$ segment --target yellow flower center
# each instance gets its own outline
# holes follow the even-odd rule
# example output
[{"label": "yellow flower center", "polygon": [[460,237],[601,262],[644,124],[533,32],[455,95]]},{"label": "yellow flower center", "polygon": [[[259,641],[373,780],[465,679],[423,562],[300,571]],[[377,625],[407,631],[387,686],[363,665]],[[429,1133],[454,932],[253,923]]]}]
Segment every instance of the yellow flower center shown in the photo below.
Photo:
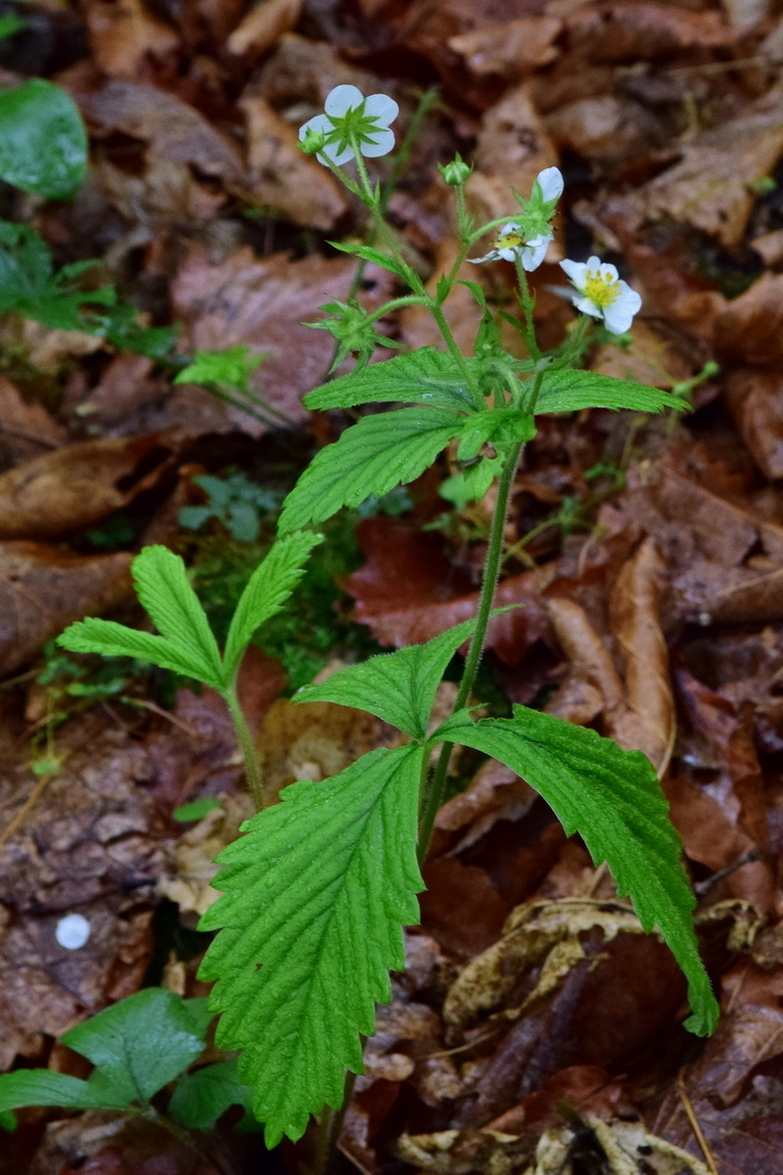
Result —
[{"label": "yellow flower center", "polygon": [[519,230],[512,230],[506,233],[498,235],[495,246],[497,249],[504,248],[517,248],[526,244],[525,235]]},{"label": "yellow flower center", "polygon": [[604,308],[612,304],[620,296],[620,287],[619,280],[603,275],[596,270],[585,273],[584,290],[585,295],[598,306]]}]

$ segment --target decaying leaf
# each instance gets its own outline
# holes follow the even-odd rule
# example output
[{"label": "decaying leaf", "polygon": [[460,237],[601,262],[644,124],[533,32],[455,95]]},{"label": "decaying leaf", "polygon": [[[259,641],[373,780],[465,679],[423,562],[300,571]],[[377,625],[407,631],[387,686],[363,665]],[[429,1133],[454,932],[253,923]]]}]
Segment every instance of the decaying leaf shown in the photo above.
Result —
[{"label": "decaying leaf", "polygon": [[746,443],[763,473],[770,479],[783,477],[783,382],[777,373],[760,371],[749,368],[743,368],[731,373],[727,381],[724,394],[730,409]]},{"label": "decaying leaf", "polygon": [[249,793],[240,792],[235,795],[221,797],[220,806],[211,811],[192,828],[187,830],[178,840],[173,855],[173,869],[162,877],[158,884],[160,893],[178,906],[182,915],[193,911],[200,916],[218,899],[220,893],[210,885],[220,867],[214,863],[217,855],[237,838],[240,824],[254,815],[255,809]]},{"label": "decaying leaf", "polygon": [[237,56],[250,52],[259,56],[274,45],[283,33],[288,32],[296,26],[302,10],[302,0],[262,0],[251,7],[235,30],[231,34],[227,42],[228,51]]},{"label": "decaying leaf", "polygon": [[8,379],[0,376],[0,468],[6,469],[56,448],[65,443],[66,431],[56,422],[39,402],[27,402]]},{"label": "decaying leaf", "polygon": [[153,15],[140,0],[119,0],[118,4],[107,0],[90,0],[85,7],[88,32],[92,51],[97,63],[108,76],[136,80],[147,56],[161,58],[177,51],[181,40],[172,27]]},{"label": "decaying leaf", "polygon": [[558,49],[552,44],[562,30],[562,21],[557,18],[543,16],[526,16],[505,22],[486,25],[472,32],[450,37],[448,47],[464,57],[466,64],[473,73],[498,75],[508,82],[516,82],[537,67],[547,64],[558,56]]}]

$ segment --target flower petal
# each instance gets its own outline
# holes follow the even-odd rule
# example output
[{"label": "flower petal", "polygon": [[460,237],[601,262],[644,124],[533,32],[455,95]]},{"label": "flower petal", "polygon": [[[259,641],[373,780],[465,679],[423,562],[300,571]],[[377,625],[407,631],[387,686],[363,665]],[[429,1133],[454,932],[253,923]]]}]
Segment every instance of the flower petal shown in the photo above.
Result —
[{"label": "flower petal", "polygon": [[394,149],[395,143],[395,139],[394,132],[389,129],[382,128],[376,131],[368,132],[371,136],[372,142],[361,142],[360,147],[362,155],[366,157],[377,157],[385,155]]},{"label": "flower petal", "polygon": [[578,289],[583,288],[585,277],[588,267],[587,263],[580,263],[567,259],[559,263],[561,267]]},{"label": "flower petal", "polygon": [[525,271],[531,272],[538,268],[544,260],[551,239],[551,237],[541,235],[541,236],[534,238],[524,247],[521,257],[522,265]]},{"label": "flower petal", "polygon": [[329,133],[333,129],[332,124],[328,117],[324,114],[320,114],[313,117],[303,124],[299,129],[298,136],[300,142],[305,140],[308,130],[323,133]]},{"label": "flower petal", "polygon": [[622,282],[620,287],[625,287],[615,301],[604,310],[604,320],[607,328],[611,333],[622,334],[629,330],[634,316],[641,307],[642,299],[638,293]]},{"label": "flower petal", "polygon": [[341,84],[331,90],[326,98],[324,106],[327,115],[334,117],[341,117],[349,110],[360,106],[364,100],[364,97],[357,87],[349,84]]},{"label": "flower petal", "polygon": [[559,198],[563,191],[564,187],[564,179],[558,167],[550,167],[543,170],[538,174],[537,179],[541,189],[544,201],[548,202]]},{"label": "flower petal", "polygon": [[587,269],[591,271],[600,271],[601,262],[600,258],[594,255],[591,255],[585,264]]},{"label": "flower petal", "polygon": [[515,222],[508,222],[500,227],[498,234],[498,236],[504,236],[510,233],[519,231],[520,225]]},{"label": "flower petal", "polygon": [[614,282],[619,280],[619,274],[617,268],[613,265],[609,263],[602,263],[599,267],[599,272],[600,276]]},{"label": "flower petal", "polygon": [[513,263],[518,255],[522,252],[523,246],[509,246],[505,247],[500,247],[496,249],[497,258]]},{"label": "flower petal", "polygon": [[397,117],[399,113],[399,107],[396,101],[384,94],[378,93],[367,97],[365,104],[365,111],[366,115],[377,120],[381,126],[387,128]]},{"label": "flower petal", "polygon": [[599,319],[604,317],[603,311],[589,298],[585,296],[579,296],[575,295],[572,300],[575,307],[582,312]]},{"label": "flower petal", "polygon": [[496,249],[491,250],[483,256],[478,258],[468,258],[469,263],[476,264],[499,259],[499,254]]}]

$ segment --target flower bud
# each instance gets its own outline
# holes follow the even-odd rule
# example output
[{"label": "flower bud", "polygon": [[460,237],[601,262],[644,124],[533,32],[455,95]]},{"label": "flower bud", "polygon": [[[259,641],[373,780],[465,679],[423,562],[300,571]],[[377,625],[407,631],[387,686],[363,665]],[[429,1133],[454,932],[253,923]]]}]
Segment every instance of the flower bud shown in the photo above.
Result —
[{"label": "flower bud", "polygon": [[453,186],[460,186],[464,184],[472,172],[473,167],[464,162],[458,152],[453,160],[445,165],[438,164],[438,168],[443,178],[448,185]]},{"label": "flower bud", "polygon": [[327,137],[324,132],[314,130],[308,127],[300,144],[301,149],[308,155],[315,154],[323,149],[326,142]]}]

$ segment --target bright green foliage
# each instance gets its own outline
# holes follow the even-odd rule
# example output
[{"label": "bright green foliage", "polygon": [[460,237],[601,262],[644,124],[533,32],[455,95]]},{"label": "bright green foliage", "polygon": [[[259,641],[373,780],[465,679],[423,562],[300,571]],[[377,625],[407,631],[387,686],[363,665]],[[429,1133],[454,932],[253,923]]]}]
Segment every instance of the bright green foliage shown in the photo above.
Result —
[{"label": "bright green foliage", "polygon": [[377,331],[367,311],[354,299],[350,299],[346,302],[336,301],[322,305],[319,309],[333,316],[319,322],[302,324],[310,327],[328,331],[338,344],[335,355],[329,370],[335,371],[349,354],[356,354],[356,366],[359,370],[368,362],[378,346],[391,349],[397,349],[402,345],[391,340]]},{"label": "bright green foliage", "polygon": [[174,820],[181,823],[189,823],[201,820],[211,811],[222,808],[219,800],[213,796],[209,796],[177,807],[171,815]]},{"label": "bright green foliage", "polygon": [[606,861],[622,895],[630,895],[645,931],[658,927],[689,980],[689,997],[693,1014],[685,1026],[701,1036],[713,1032],[719,1009],[700,959],[692,919],[695,900],[681,861],[681,842],[668,817],[668,806],[651,764],[642,752],[621,750],[612,740],[601,738],[596,732],[521,706],[515,706],[512,719],[485,719],[475,723],[466,710],[455,715],[441,727],[438,737],[478,749],[506,764],[537,790],[551,806],[569,836],[579,831],[596,863]]},{"label": "bright green foliage", "polygon": [[238,1074],[237,1058],[233,1058],[200,1068],[182,1077],[178,1083],[168,1107],[170,1113],[188,1128],[203,1131],[211,1130],[225,1111],[235,1104],[250,1110],[251,1088],[241,1083]]},{"label": "bright green foliage", "polygon": [[229,628],[224,655],[225,672],[230,681],[239,668],[241,656],[257,629],[280,610],[304,574],[304,566],[313,547],[322,541],[322,536],[311,532],[298,532],[278,541],[250,578],[241,596]]},{"label": "bright green foliage", "polygon": [[86,174],[88,151],[87,134],[78,108],[64,89],[42,79],[31,79],[14,88],[0,92],[0,178],[24,191],[49,198],[69,198],[76,193]]},{"label": "bright green foliage", "polygon": [[616,410],[625,409],[648,413],[659,413],[669,408],[681,411],[685,407],[683,401],[669,392],[637,383],[582,370],[568,369],[558,369],[544,371],[535,410],[536,414],[547,413],[570,412],[592,407]]},{"label": "bright green foliage", "polygon": [[260,532],[261,515],[279,506],[281,496],[250,481],[241,471],[224,478],[208,475],[198,475],[191,480],[209,495],[209,501],[203,505],[182,507],[179,512],[179,522],[188,529],[197,530],[209,519],[214,517],[221,522],[237,542],[252,543],[257,540]]},{"label": "bright green foliage", "polygon": [[335,249],[358,257],[363,260],[380,266],[396,274],[405,280],[407,276],[407,271],[400,261],[390,255],[370,246],[364,244],[341,242],[329,242]]},{"label": "bright green foliage", "polygon": [[436,690],[448,663],[459,648],[472,635],[476,621],[472,619],[453,628],[424,644],[413,645],[392,653],[375,656],[360,664],[349,666],[332,675],[322,684],[304,687],[293,697],[295,702],[331,702],[365,710],[414,738],[425,738]]},{"label": "bright green foliage", "polygon": [[477,411],[484,407],[483,401],[472,391],[451,354],[426,347],[417,351],[374,364],[325,384],[307,395],[304,402],[310,409],[323,409],[354,406],[371,402],[415,403],[465,412]]},{"label": "bright green foliage", "polygon": [[458,460],[469,460],[477,456],[485,443],[491,443],[495,449],[528,441],[537,434],[533,417],[516,408],[509,407],[497,409],[487,409],[476,414],[466,421],[461,431],[461,438],[457,452]]},{"label": "bright green foliage", "polygon": [[104,313],[92,313],[90,329],[94,333],[102,336],[118,350],[143,355],[154,360],[164,360],[170,355],[181,329],[180,324],[176,323],[170,326],[148,327],[139,325],[139,314],[133,303],[117,302]]},{"label": "bright green foliage", "polygon": [[441,497],[454,503],[461,510],[468,502],[481,500],[490,488],[495,477],[500,475],[502,468],[502,457],[484,458],[447,478],[440,484],[438,491]]},{"label": "bright green foliage", "polygon": [[285,1133],[295,1139],[302,1135],[310,1113],[319,1112],[325,1103],[337,1108],[342,1102],[345,1067],[361,1073],[362,1055],[361,1035],[373,1033],[375,1004],[391,997],[387,970],[402,968],[404,957],[401,926],[419,920],[415,893],[423,887],[416,859],[418,787],[427,749],[415,744],[392,750],[376,749],[336,776],[320,783],[298,782],[282,791],[282,803],[259,813],[242,827],[246,833],[217,858],[224,867],[213,884],[224,893],[200,921],[202,931],[222,928],[207,953],[199,975],[215,982],[209,1006],[223,1013],[215,1036],[218,1047],[243,1049],[239,1064],[240,1080],[253,1085],[253,1112],[264,1123],[267,1146],[274,1146]]},{"label": "bright green foliage", "polygon": [[[28,22],[21,17],[12,13],[8,13],[0,17],[0,39],[5,39],[28,27]],[[2,1122],[0,1119],[0,1126]]]},{"label": "bright green foliage", "polygon": [[327,446],[318,453],[287,498],[280,518],[279,529],[282,534],[313,522],[317,523],[329,517],[345,505],[356,506],[369,496],[382,497],[398,484],[412,481],[430,465],[436,456],[462,428],[464,420],[454,412],[440,408],[415,407],[365,417],[344,432],[337,443]]},{"label": "bright green foliage", "polygon": [[82,308],[90,304],[107,305],[114,301],[114,292],[107,288],[88,293],[77,290],[72,281],[96,262],[76,262],[55,272],[51,251],[45,241],[35,230],[23,225],[0,221],[0,313],[14,311],[54,329],[71,330],[89,330],[89,323]]},{"label": "bright green foliage", "polygon": [[20,1070],[0,1076],[0,1112],[32,1105],[46,1105],[80,1108],[124,1109],[134,1105],[146,1105],[151,1097],[188,1067],[204,1051],[206,1030],[211,1018],[206,1012],[204,1000],[185,1001],[164,988],[145,989],[110,1007],[66,1033],[62,1042],[94,1063],[95,1068],[87,1081],[47,1070]]},{"label": "bright green foliage", "polygon": [[252,374],[264,359],[264,354],[253,354],[247,345],[237,344],[228,347],[221,351],[207,351],[197,352],[190,363],[174,379],[175,384],[191,383],[206,384],[214,384],[245,391]]},{"label": "bright green foliage", "polygon": [[4,1130],[9,1133],[13,1133],[17,1127],[17,1122],[15,1114],[10,1110],[0,1111],[0,1129]]}]

